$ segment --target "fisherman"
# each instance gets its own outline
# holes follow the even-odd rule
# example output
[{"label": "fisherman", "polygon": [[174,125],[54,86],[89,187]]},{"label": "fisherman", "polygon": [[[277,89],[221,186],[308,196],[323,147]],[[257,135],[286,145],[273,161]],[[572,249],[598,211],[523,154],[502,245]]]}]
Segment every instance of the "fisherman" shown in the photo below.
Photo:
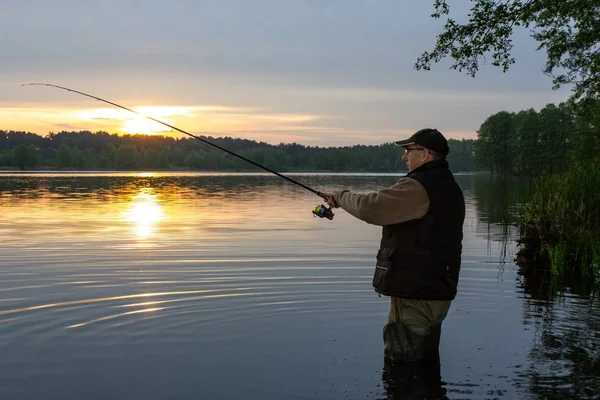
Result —
[{"label": "fisherman", "polygon": [[427,128],[418,131],[408,138],[394,143],[404,148],[402,160],[406,162],[409,172],[391,187],[365,194],[354,193],[349,190],[342,190],[321,194],[330,206],[340,207],[355,217],[370,224],[383,226],[382,236],[373,279],[375,291],[392,299],[387,323],[383,328],[384,355],[387,362],[419,362],[429,351],[438,351],[442,322],[446,318],[451,302],[456,296],[461,260],[465,204],[462,192],[449,168],[446,157],[449,152],[447,140],[438,130]]}]

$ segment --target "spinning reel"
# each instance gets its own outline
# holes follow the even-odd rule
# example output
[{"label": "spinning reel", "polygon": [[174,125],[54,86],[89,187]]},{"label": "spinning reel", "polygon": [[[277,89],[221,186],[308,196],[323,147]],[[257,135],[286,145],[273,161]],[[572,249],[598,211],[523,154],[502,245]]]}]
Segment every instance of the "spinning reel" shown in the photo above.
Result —
[{"label": "spinning reel", "polygon": [[332,206],[327,207],[324,205],[318,205],[312,212],[314,217],[315,216],[322,218],[326,218],[330,220],[332,220],[334,216],[332,209]]}]

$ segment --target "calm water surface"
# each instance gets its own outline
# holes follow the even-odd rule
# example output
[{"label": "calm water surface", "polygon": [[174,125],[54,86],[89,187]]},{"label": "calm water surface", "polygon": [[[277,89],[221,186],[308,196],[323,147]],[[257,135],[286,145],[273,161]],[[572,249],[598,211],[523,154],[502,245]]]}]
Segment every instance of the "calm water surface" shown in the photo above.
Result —
[{"label": "calm water surface", "polygon": [[[98,173],[80,174],[5,174],[0,174],[0,399],[369,399],[403,398],[433,384],[418,377],[392,377],[383,369],[382,332],[390,299],[375,294],[370,283],[381,229],[361,222],[339,209],[333,221],[311,217],[320,198],[274,176],[261,175]],[[522,277],[513,262],[516,246],[514,229],[499,222],[515,212],[514,186],[490,182],[487,176],[458,175],[467,203],[463,260],[458,294],[442,330],[439,371],[434,363],[429,372],[441,374],[440,399],[561,399],[600,398],[600,306],[593,296],[570,293],[551,296],[535,282]],[[320,190],[347,188],[363,191],[392,185],[399,176],[298,175],[294,178]]]}]

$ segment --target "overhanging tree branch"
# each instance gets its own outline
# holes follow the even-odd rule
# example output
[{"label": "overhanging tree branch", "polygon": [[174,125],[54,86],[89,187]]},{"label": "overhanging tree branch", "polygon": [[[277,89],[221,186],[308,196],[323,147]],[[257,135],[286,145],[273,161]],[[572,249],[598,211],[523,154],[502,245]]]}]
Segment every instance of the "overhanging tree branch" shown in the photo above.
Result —
[{"label": "overhanging tree branch", "polygon": [[[547,59],[544,73],[553,77],[554,89],[566,84],[574,84],[573,93],[574,101],[583,96],[599,97],[598,90],[588,90],[600,87],[600,58],[595,55],[600,42],[600,0],[514,0],[508,1],[474,0],[467,23],[461,24],[450,18],[446,21],[442,33],[438,35],[436,43],[432,51],[426,51],[416,60],[415,69],[429,70],[432,63],[436,63],[447,57],[453,59],[452,69],[464,70],[471,76],[475,76],[479,69],[480,60],[485,60],[488,53],[492,53],[492,65],[501,67],[505,73],[516,60],[511,55],[513,44],[511,37],[515,27],[522,26],[527,28],[532,27],[531,36],[540,43],[538,49],[546,49]],[[433,18],[439,18],[443,15],[449,15],[450,8],[446,0],[435,0]],[[560,74],[553,74],[557,70],[561,70]]]}]

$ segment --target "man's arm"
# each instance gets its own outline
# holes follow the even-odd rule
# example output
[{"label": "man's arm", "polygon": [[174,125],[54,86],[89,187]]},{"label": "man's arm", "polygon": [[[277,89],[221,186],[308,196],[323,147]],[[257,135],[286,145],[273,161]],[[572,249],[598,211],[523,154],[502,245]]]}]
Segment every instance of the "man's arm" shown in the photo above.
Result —
[{"label": "man's arm", "polygon": [[416,180],[409,178],[402,178],[393,186],[379,191],[366,194],[361,194],[353,193],[347,190],[336,191],[332,193],[331,198],[334,204],[342,208],[355,217],[370,224],[381,226],[400,223],[414,219],[419,219],[425,215],[429,207],[429,199],[426,191],[422,185]]}]

